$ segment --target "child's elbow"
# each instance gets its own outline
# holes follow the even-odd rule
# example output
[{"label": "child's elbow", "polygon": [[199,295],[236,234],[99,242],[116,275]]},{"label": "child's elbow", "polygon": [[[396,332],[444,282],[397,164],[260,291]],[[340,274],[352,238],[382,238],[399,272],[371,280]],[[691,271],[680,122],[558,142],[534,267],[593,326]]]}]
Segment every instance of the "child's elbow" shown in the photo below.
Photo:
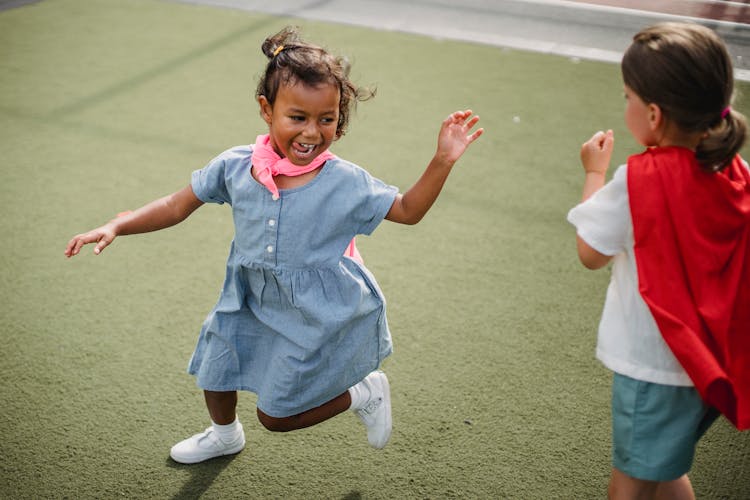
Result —
[{"label": "child's elbow", "polygon": [[577,251],[579,259],[583,266],[589,269],[594,270],[600,269],[608,264],[612,257],[601,253],[594,249],[579,237],[577,239]]},{"label": "child's elbow", "polygon": [[419,223],[423,218],[425,214],[418,214],[420,215],[416,215],[406,216],[399,221],[401,224],[410,225],[415,225]]},{"label": "child's elbow", "polygon": [[579,259],[583,266],[591,270],[595,270],[599,269],[603,267],[608,263],[609,259],[603,260],[598,259],[587,256],[579,255]]},{"label": "child's elbow", "polygon": [[390,221],[406,225],[415,225],[421,221],[426,214],[426,210],[412,210],[400,203],[394,203],[385,218]]}]

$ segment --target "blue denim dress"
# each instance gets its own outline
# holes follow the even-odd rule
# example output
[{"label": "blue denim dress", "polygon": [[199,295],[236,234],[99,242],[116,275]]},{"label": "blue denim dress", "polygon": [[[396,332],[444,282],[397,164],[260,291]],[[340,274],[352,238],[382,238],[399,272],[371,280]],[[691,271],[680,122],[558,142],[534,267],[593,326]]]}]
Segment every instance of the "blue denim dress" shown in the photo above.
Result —
[{"label": "blue denim dress", "polygon": [[337,158],[328,161],[314,179],[302,187],[282,191],[278,200],[251,176],[251,147],[239,146],[226,151],[192,174],[192,190],[203,202],[226,203],[232,206],[235,233],[227,263],[225,282],[219,300],[204,322],[187,371],[197,377],[197,386],[210,391],[248,390],[257,394],[257,405],[264,413],[276,417],[290,416],[321,405],[344,392],[374,370],[393,349],[386,318],[384,297],[375,279],[364,266],[343,255],[353,236],[372,233],[390,209],[398,190],[374,178],[358,166]]}]

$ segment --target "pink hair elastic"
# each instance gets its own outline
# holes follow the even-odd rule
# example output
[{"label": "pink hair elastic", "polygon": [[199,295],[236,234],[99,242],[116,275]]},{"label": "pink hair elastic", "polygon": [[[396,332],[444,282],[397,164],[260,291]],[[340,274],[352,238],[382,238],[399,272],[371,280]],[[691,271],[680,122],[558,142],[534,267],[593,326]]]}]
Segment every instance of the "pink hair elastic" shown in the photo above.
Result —
[{"label": "pink hair elastic", "polygon": [[726,109],[725,107],[721,113],[721,118],[723,119],[727,118],[726,117],[732,110],[731,106],[727,106]]}]

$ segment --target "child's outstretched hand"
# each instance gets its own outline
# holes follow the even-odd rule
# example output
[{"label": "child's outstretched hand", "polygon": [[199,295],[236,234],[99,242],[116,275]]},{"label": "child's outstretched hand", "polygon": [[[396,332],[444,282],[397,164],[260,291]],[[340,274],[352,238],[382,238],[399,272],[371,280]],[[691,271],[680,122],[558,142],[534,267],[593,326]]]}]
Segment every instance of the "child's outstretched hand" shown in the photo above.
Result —
[{"label": "child's outstretched hand", "polygon": [[454,112],[443,121],[439,132],[437,150],[423,174],[412,187],[403,194],[398,194],[386,216],[387,220],[404,224],[417,224],[431,207],[439,195],[446,180],[455,163],[465,151],[469,145],[477,139],[483,132],[482,128],[470,132],[479,120],[479,116],[472,116],[472,110]]},{"label": "child's outstretched hand", "polygon": [[116,234],[113,228],[109,223],[85,233],[74,236],[69,242],[65,250],[65,255],[69,258],[78,254],[84,245],[90,243],[97,243],[94,249],[94,253],[98,254],[115,239]]},{"label": "child's outstretched hand", "polygon": [[471,130],[479,120],[479,116],[473,115],[471,110],[454,112],[443,121],[438,138],[438,145],[436,155],[439,159],[452,165],[458,160],[472,142],[482,135],[484,129],[480,128],[470,134]]},{"label": "child's outstretched hand", "polygon": [[580,156],[584,169],[586,173],[598,173],[605,174],[608,170],[614,145],[614,137],[612,129],[606,132],[598,131],[592,137],[581,146]]},{"label": "child's outstretched hand", "polygon": [[153,201],[134,211],[129,211],[120,212],[117,217],[106,224],[88,232],[74,236],[69,242],[65,251],[67,258],[77,255],[85,244],[96,243],[93,253],[98,254],[111,243],[119,235],[137,234],[160,230],[174,225],[184,220],[194,211],[204,203],[196,197],[190,185],[171,194]]}]

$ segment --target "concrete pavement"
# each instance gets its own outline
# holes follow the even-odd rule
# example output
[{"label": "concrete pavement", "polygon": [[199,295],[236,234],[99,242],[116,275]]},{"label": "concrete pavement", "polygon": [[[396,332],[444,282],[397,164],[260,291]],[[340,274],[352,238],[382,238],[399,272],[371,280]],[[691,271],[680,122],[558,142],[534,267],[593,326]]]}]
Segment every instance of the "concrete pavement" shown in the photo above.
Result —
[{"label": "concrete pavement", "polygon": [[725,40],[733,57],[738,80],[750,80],[750,5],[738,2],[722,2],[714,0],[627,2],[619,0],[464,0],[457,2],[446,0],[273,0],[176,0],[271,14],[418,34],[439,38],[460,40],[551,54],[610,62],[619,62],[622,52],[629,44],[634,34],[641,28],[659,21],[674,19],[695,21],[714,28]]}]

